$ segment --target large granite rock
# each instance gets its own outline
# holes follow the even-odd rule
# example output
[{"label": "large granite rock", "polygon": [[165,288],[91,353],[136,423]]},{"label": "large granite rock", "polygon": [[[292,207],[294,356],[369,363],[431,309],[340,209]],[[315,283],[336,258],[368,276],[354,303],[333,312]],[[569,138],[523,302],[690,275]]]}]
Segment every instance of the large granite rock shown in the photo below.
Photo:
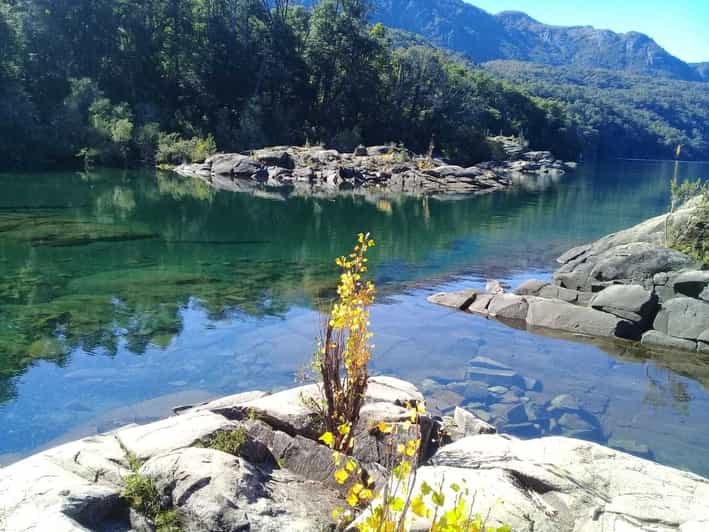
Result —
[{"label": "large granite rock", "polygon": [[709,303],[709,271],[692,270],[681,273],[671,279],[671,285],[674,293],[679,296],[683,296],[700,299]]},{"label": "large granite rock", "polygon": [[120,488],[110,483],[101,482],[100,474],[96,479],[88,479],[65,469],[46,455],[39,454],[0,470],[0,529],[9,532],[44,532],[48,531],[75,532],[91,530],[103,521],[119,504]]},{"label": "large granite rock", "polygon": [[592,308],[600,310],[634,322],[639,323],[645,320],[651,320],[655,317],[658,306],[658,297],[650,291],[639,285],[612,285],[602,291],[594,297],[590,304]]},{"label": "large granite rock", "polygon": [[[286,390],[270,395],[262,396],[250,401],[231,401],[230,405],[219,404],[217,411],[228,418],[240,420],[250,417],[256,417],[265,421],[275,428],[291,435],[299,435],[316,439],[322,434],[320,418],[315,405],[322,403],[324,397],[320,385],[313,384]],[[364,403],[380,403],[379,411],[383,412],[390,407],[415,405],[424,401],[423,395],[410,383],[391,377],[380,376],[370,378]],[[395,415],[397,410],[393,408]]]},{"label": "large granite rock", "polygon": [[469,289],[464,291],[436,293],[428,297],[427,300],[432,303],[451,308],[461,310],[467,310],[470,305],[475,301],[476,297],[480,292],[474,289]]},{"label": "large granite rock", "polygon": [[487,308],[488,313],[491,317],[525,321],[529,308],[526,298],[513,294],[496,294],[491,300]]},{"label": "large granite rock", "polygon": [[[497,435],[482,435],[461,440],[438,451],[430,461],[430,466],[421,468],[416,476],[418,486],[424,481],[436,487],[443,481],[449,486],[454,482],[468,486],[475,495],[475,512],[484,516],[489,514],[493,524],[507,523],[516,531],[566,531],[605,532],[609,530],[648,531],[704,530],[709,524],[709,507],[706,503],[709,492],[709,481],[695,475],[670,468],[589,442],[559,437],[553,437],[524,441]],[[456,498],[452,493],[445,501],[448,506]]]},{"label": "large granite rock", "polygon": [[233,178],[250,179],[254,176],[264,171],[264,166],[257,161],[247,156],[236,154],[219,154],[208,159],[205,164],[211,165],[211,172],[216,175],[224,176],[228,176]]},{"label": "large granite rock", "polygon": [[527,324],[533,327],[540,327],[591,336],[606,337],[615,337],[640,340],[640,333],[633,324],[614,315],[589,308],[577,306],[566,302],[536,298],[528,298],[529,310],[526,320]]},{"label": "large granite rock", "polygon": [[160,492],[170,498],[170,506],[176,508],[182,527],[186,530],[197,531],[234,532],[246,530],[273,531],[289,530],[304,531],[320,530],[328,526],[330,518],[326,501],[336,504],[335,499],[316,483],[308,483],[306,493],[301,479],[291,486],[286,475],[271,476],[263,473],[246,461],[224,453],[210,449],[187,448],[154,457],[141,467],[140,473],[152,479]]},{"label": "large granite rock", "polygon": [[654,322],[654,329],[669,336],[695,341],[702,337],[709,335],[709,303],[704,301],[687,297],[677,297],[665,302]]},{"label": "large granite rock", "polygon": [[[674,272],[690,268],[696,263],[687,255],[666,248],[666,232],[669,215],[661,215],[630,228],[604,237],[590,244],[573,248],[557,259],[563,266],[554,274],[554,283],[570,289],[586,291],[596,291],[613,282],[621,282],[625,284],[639,284],[651,289],[653,277],[656,273]],[[690,201],[670,216],[675,224],[683,224],[694,215],[698,206],[697,201]]]},{"label": "large granite rock", "polygon": [[133,454],[142,461],[159,454],[190,446],[213,435],[218,432],[231,430],[237,427],[234,423],[223,416],[206,411],[195,411],[183,415],[171,417],[151,424],[131,426],[116,431],[115,436],[125,450]]},{"label": "large granite rock", "polygon": [[650,330],[643,334],[641,341],[641,344],[649,347],[657,347],[668,350],[674,350],[693,351],[697,349],[697,342],[671,336],[656,330]]},{"label": "large granite rock", "polygon": [[589,292],[598,291],[611,284],[619,283],[647,285],[652,282],[653,276],[659,272],[676,271],[693,266],[695,262],[685,254],[648,242],[633,242],[616,246],[595,254],[595,247],[585,254],[562,266],[554,275],[554,283],[569,289]]}]

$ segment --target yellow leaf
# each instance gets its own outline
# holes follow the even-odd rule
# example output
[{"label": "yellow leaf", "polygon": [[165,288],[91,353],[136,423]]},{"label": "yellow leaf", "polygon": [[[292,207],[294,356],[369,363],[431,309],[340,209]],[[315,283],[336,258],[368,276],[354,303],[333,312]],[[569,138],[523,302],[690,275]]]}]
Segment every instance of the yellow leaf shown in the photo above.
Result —
[{"label": "yellow leaf", "polygon": [[422,496],[413,498],[411,504],[411,509],[414,514],[420,517],[426,517],[428,513]]},{"label": "yellow leaf", "polygon": [[344,423],[338,427],[338,432],[342,435],[346,435],[350,433],[350,426],[348,423]]},{"label": "yellow leaf", "polygon": [[349,505],[353,507],[357,506],[359,502],[359,501],[358,497],[354,494],[350,493],[347,498],[346,500]]},{"label": "yellow leaf", "polygon": [[356,463],[354,461],[350,460],[346,463],[345,468],[348,472],[352,472],[354,471],[356,467]]},{"label": "yellow leaf", "polygon": [[380,421],[377,427],[379,431],[380,432],[385,434],[393,432],[392,431],[392,427],[384,421]]},{"label": "yellow leaf", "polygon": [[353,493],[356,495],[360,494],[360,493],[364,488],[364,486],[362,484],[358,483],[354,485],[353,485],[351,489],[351,493]]},{"label": "yellow leaf", "polygon": [[334,435],[330,432],[325,432],[319,439],[319,441],[321,441],[331,448],[334,446],[335,440]]},{"label": "yellow leaf", "polygon": [[347,480],[349,476],[348,472],[344,469],[339,469],[334,473],[334,477],[336,481],[340,484],[344,484]]},{"label": "yellow leaf", "polygon": [[404,500],[402,498],[396,497],[391,501],[390,505],[389,505],[392,510],[396,512],[400,512],[403,511],[405,504]]},{"label": "yellow leaf", "polygon": [[359,498],[366,501],[366,500],[370,500],[373,498],[373,494],[372,490],[368,489],[363,489],[359,494]]},{"label": "yellow leaf", "polygon": [[412,457],[415,455],[418,448],[418,441],[416,440],[411,440],[413,441],[409,441],[406,447],[406,455],[410,457]]},{"label": "yellow leaf", "polygon": [[424,497],[432,492],[432,488],[431,487],[428,483],[424,481],[421,486],[421,492]]},{"label": "yellow leaf", "polygon": [[400,443],[397,448],[397,452],[400,454],[405,454],[406,450],[406,448],[404,444],[402,443]]}]

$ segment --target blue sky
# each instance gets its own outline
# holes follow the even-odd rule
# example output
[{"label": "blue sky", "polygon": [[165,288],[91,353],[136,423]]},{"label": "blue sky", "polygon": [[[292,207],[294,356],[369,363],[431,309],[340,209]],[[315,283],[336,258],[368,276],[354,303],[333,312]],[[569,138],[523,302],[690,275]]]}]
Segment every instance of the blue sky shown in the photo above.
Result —
[{"label": "blue sky", "polygon": [[557,25],[590,25],[619,32],[638,31],[647,34],[674,55],[685,61],[692,62],[709,61],[709,0],[587,0],[583,1],[563,0],[465,0],[491,13],[507,10],[523,11],[541,22]]}]

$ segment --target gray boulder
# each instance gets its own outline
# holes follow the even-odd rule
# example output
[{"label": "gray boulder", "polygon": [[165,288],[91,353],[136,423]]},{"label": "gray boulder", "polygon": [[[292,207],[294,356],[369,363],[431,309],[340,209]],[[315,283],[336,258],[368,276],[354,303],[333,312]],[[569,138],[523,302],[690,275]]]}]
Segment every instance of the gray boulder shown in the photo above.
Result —
[{"label": "gray boulder", "polygon": [[658,304],[657,296],[648,290],[639,285],[612,285],[602,291],[591,300],[590,307],[607,312],[628,320],[636,322],[640,322],[646,319],[652,320],[657,312]]},{"label": "gray boulder", "polygon": [[669,336],[695,341],[703,335],[709,334],[709,303],[700,300],[687,297],[677,297],[665,302],[654,322],[654,329]]},{"label": "gray boulder", "polygon": [[466,310],[474,300],[479,291],[472,289],[453,292],[444,292],[435,294],[428,297],[427,300],[432,303],[451,308],[462,310]]},{"label": "gray boulder", "polygon": [[709,271],[702,271],[696,270],[692,271],[682,272],[671,280],[673,290],[677,295],[700,299],[709,302]]},{"label": "gray boulder", "polygon": [[530,295],[535,296],[539,295],[539,293],[544,287],[549,286],[549,283],[547,282],[535,279],[531,279],[526,281],[522,284],[515,290],[515,294],[522,296]]},{"label": "gray boulder", "polygon": [[466,437],[484,434],[493,434],[497,432],[495,427],[486,422],[467,410],[456,406],[454,413],[448,424],[444,424],[452,441],[457,441]]},{"label": "gray boulder", "polygon": [[386,145],[380,145],[378,146],[373,146],[367,147],[367,155],[371,156],[375,156],[386,155],[392,152],[393,150],[392,146]]},{"label": "gray boulder", "polygon": [[692,351],[697,350],[697,342],[680,338],[673,337],[655,330],[650,330],[643,334],[641,341],[641,344],[646,346],[664,348],[662,349]]},{"label": "gray boulder", "polygon": [[160,492],[170,497],[171,503],[177,510],[181,525],[185,530],[219,532],[234,532],[246,530],[278,531],[282,530],[307,531],[321,529],[329,523],[329,513],[334,506],[334,498],[314,483],[309,484],[307,498],[302,491],[303,480],[295,482],[296,490],[288,486],[287,476],[281,475],[275,478],[262,473],[248,462],[224,453],[210,449],[187,448],[154,457],[141,467],[140,473],[152,479]]},{"label": "gray boulder", "polygon": [[573,290],[554,285],[548,285],[541,288],[537,295],[540,297],[548,299],[557,299],[571,303],[575,303],[579,300],[580,292],[576,290]]},{"label": "gray boulder", "polygon": [[524,297],[512,294],[507,294],[501,293],[493,297],[487,308],[488,313],[492,317],[525,321],[527,315],[529,306],[526,299]]},{"label": "gray boulder", "polygon": [[590,308],[582,307],[559,301],[528,297],[529,309],[526,320],[527,324],[533,327],[540,327],[592,336],[640,339],[640,333],[633,324],[616,316]]},{"label": "gray boulder", "polygon": [[685,254],[652,243],[640,241],[615,246],[596,254],[592,254],[597,248],[593,248],[588,253],[562,266],[554,275],[554,282],[566,288],[583,291],[594,291],[614,283],[640,284],[644,286],[652,282],[654,275],[660,272],[676,271],[692,266],[695,262]]},{"label": "gray boulder", "polygon": [[282,168],[291,170],[295,168],[295,161],[289,152],[285,149],[275,149],[259,150],[253,153],[254,159],[261,163],[262,165]]},{"label": "gray boulder", "polygon": [[248,179],[257,174],[264,171],[264,166],[257,161],[247,156],[236,154],[219,154],[210,158],[207,162],[211,164],[212,173],[216,175],[225,176],[229,176],[235,178]]},{"label": "gray boulder", "polygon": [[115,432],[115,436],[124,450],[133,454],[141,460],[145,460],[159,454],[190,446],[218,432],[231,430],[235,428],[235,424],[224,417],[207,411],[197,411],[178,416],[171,417],[151,424],[126,427]]},{"label": "gray boulder", "polygon": [[101,482],[100,474],[96,479],[87,479],[65,469],[45,455],[39,454],[0,470],[0,526],[2,530],[42,532],[47,531],[70,532],[86,532],[97,527],[105,517],[112,513],[120,503],[120,488],[110,483]]},{"label": "gray boulder", "polygon": [[260,391],[248,391],[221,398],[208,402],[197,405],[180,406],[173,408],[174,413],[179,415],[192,411],[208,410],[215,413],[224,414],[228,414],[237,408],[251,401],[271,395],[269,393]]},{"label": "gray boulder", "polygon": [[[316,406],[322,403],[324,396],[320,385],[312,384],[287,390],[246,402],[240,402],[231,408],[223,408],[218,410],[222,415],[239,420],[254,416],[264,421],[273,427],[292,436],[301,435],[310,438],[317,439],[323,432]],[[369,378],[365,399],[365,403],[384,403],[396,406],[414,405],[424,402],[423,395],[410,383],[392,377],[381,376]]]}]

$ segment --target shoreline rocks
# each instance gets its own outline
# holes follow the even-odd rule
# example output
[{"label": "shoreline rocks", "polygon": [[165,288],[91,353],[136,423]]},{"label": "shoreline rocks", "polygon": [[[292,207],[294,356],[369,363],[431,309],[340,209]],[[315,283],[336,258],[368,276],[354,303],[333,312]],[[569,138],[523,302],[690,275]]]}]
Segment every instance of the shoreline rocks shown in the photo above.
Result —
[{"label": "shoreline rocks", "polygon": [[556,159],[547,151],[528,151],[521,146],[516,150],[507,151],[509,160],[484,162],[467,168],[451,165],[440,159],[416,156],[404,149],[394,146],[359,147],[351,154],[321,147],[305,147],[283,146],[266,148],[246,154],[216,154],[201,164],[185,164],[176,168],[175,172],[183,176],[202,179],[215,188],[238,191],[259,190],[276,190],[300,195],[370,192],[411,195],[456,195],[485,193],[510,187],[514,183],[541,176],[560,176],[576,166]]},{"label": "shoreline rocks", "polygon": [[[499,284],[487,283],[496,290],[467,290],[455,293],[443,293],[429,296],[429,302],[487,317],[521,323],[532,333],[537,328],[583,336],[638,341],[646,347],[709,353],[709,271],[687,255],[665,247],[666,224],[669,215],[661,215],[633,227],[604,237],[593,243],[572,248],[556,260],[562,265],[554,274],[551,282],[532,279],[525,282],[512,293],[499,292]],[[673,224],[692,223],[698,208],[698,202],[690,201],[672,215]]]},{"label": "shoreline rocks", "polygon": [[[190,407],[178,407],[179,415],[143,426],[131,426],[45,451],[0,470],[0,524],[6,532],[56,530],[61,532],[155,530],[151,521],[129,507],[121,495],[128,477],[136,473],[153,483],[164,505],[174,510],[184,531],[202,530],[319,531],[332,526],[331,510],[346,505],[343,498],[349,486],[334,482],[332,451],[307,434],[312,430],[312,417],[298,397],[318,398],[319,386],[311,385],[272,394],[249,392]],[[404,439],[421,437],[426,450],[417,472],[416,483],[426,481],[433,486],[467,486],[475,493],[473,510],[498,525],[508,524],[516,531],[602,531],[622,526],[624,530],[686,531],[703,530],[709,523],[709,480],[582,440],[555,436],[524,441],[497,433],[493,427],[463,408],[457,408],[451,417],[437,418],[422,416],[418,424],[409,427],[406,406],[423,403],[423,396],[412,384],[389,377],[372,377],[358,427],[354,460],[374,482],[375,490],[385,487],[393,461],[388,452]],[[237,456],[204,446],[202,442],[217,434],[242,429],[245,441]],[[570,424],[584,425],[584,419],[570,419],[576,408],[572,398],[560,396],[549,405],[567,417]],[[508,371],[494,362],[478,356],[473,369],[478,378]],[[379,420],[406,427],[406,434],[378,433]],[[525,406],[510,404],[509,417],[526,419]],[[435,429],[444,429],[442,441],[438,441]],[[457,500],[452,492],[446,504]]]}]

